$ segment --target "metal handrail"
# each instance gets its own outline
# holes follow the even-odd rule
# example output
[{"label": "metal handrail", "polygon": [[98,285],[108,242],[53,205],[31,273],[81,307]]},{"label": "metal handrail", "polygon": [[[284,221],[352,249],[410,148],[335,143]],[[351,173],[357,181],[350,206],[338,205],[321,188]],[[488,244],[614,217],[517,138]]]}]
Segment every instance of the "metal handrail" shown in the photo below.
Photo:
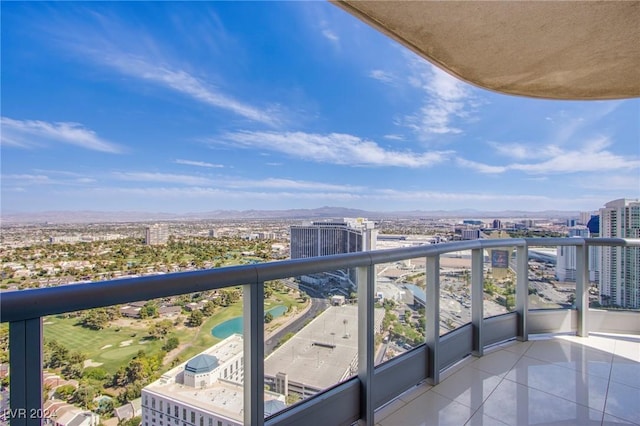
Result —
[{"label": "metal handrail", "polygon": [[187,272],[103,281],[99,282],[72,284],[48,288],[3,292],[0,301],[0,314],[1,322],[8,322],[24,320],[57,314],[190,293],[218,289],[334,270],[359,267],[420,257],[433,256],[458,251],[509,246],[525,246],[525,239],[473,240],[403,248],[381,250],[261,263]]},{"label": "metal handrail", "polygon": [[640,239],[608,238],[526,238],[522,239],[484,239],[453,242],[404,248],[382,250],[271,262],[178,273],[86,283],[65,285],[56,287],[6,292],[1,292],[0,305],[0,322],[10,322],[69,312],[209,290],[217,289],[333,270],[366,266],[420,257],[434,256],[457,251],[503,247],[507,246],[514,247],[534,246],[538,247],[565,246],[599,246],[640,247]]},{"label": "metal handrail", "polygon": [[[11,379],[12,404],[29,409],[41,408],[41,352],[33,348],[42,345],[42,317],[57,314],[196,292],[239,286],[244,287],[245,424],[293,424],[306,415],[303,411],[327,413],[321,406],[330,398],[343,401],[358,392],[360,400],[359,418],[371,423],[375,401],[386,397],[374,392],[373,384],[377,370],[373,362],[373,302],[375,265],[415,258],[427,258],[427,326],[423,356],[426,361],[426,378],[436,384],[439,379],[439,371],[445,361],[439,347],[448,341],[439,337],[439,255],[468,250],[472,252],[471,282],[472,298],[472,320],[471,327],[472,353],[481,357],[485,340],[482,333],[487,326],[482,307],[483,259],[482,250],[503,247],[515,247],[517,251],[516,315],[516,337],[526,340],[528,331],[527,273],[528,247],[575,246],[579,272],[576,287],[577,333],[582,336],[588,334],[587,320],[588,248],[594,246],[640,247],[640,239],[608,238],[522,238],[518,239],[485,239],[299,259],[144,277],[67,285],[50,288],[3,292],[0,299],[0,321],[10,323]],[[358,268],[359,329],[369,330],[358,335],[359,377],[361,386],[345,385],[328,392],[324,398],[308,401],[265,422],[263,412],[264,347],[258,343],[264,341],[263,316],[263,285],[266,281],[348,268]],[[38,424],[37,419],[18,418],[11,424],[25,425]],[[416,353],[407,355],[407,362],[416,363]]]}]

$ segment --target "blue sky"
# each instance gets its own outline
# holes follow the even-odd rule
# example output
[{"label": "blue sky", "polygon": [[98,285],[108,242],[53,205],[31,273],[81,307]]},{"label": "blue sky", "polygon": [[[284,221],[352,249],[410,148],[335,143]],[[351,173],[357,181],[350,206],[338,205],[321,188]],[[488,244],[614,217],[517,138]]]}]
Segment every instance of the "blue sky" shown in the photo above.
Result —
[{"label": "blue sky", "polygon": [[640,100],[580,102],[538,100],[495,94],[458,81],[335,6],[324,2],[204,2],[182,3],[123,2],[79,3],[2,2],[2,144],[2,212],[65,210],[196,212],[224,209],[278,209],[338,206],[382,211],[456,209],[595,210],[614,198],[640,198]]}]

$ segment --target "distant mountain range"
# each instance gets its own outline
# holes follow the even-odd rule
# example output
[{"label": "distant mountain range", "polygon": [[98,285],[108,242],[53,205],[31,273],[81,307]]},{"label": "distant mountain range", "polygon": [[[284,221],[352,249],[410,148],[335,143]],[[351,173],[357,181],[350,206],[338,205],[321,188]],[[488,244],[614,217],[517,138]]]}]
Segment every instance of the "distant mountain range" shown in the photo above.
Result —
[{"label": "distant mountain range", "polygon": [[364,210],[325,206],[320,208],[312,209],[266,210],[219,210],[179,214],[172,213],[123,211],[115,212],[91,211],[52,211],[33,213],[4,213],[1,218],[2,224],[57,223],[95,223],[171,221],[226,220],[233,219],[237,220],[282,219],[311,219],[357,217],[365,217],[373,220],[386,219],[454,218],[465,218],[469,219],[494,218],[565,218],[578,216],[579,211],[560,211],[552,210],[535,212],[511,210],[507,211],[482,211],[470,209],[448,211],[444,210],[424,211],[420,210],[387,212],[366,211]]}]

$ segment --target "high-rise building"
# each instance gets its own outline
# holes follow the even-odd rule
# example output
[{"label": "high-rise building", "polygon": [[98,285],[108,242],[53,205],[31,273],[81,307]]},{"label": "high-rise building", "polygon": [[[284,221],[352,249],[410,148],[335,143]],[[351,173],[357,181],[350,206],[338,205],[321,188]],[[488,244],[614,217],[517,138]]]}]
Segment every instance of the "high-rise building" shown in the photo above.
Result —
[{"label": "high-rise building", "polygon": [[[601,302],[606,305],[615,305],[626,308],[640,308],[640,248],[618,247],[602,247],[602,267],[600,277],[600,294]],[[640,200],[618,199],[605,204],[605,207],[600,209],[600,237],[609,238],[615,237],[622,238],[640,238]]]},{"label": "high-rise building", "polygon": [[[375,222],[360,218],[344,218],[343,221],[330,220],[326,221],[317,221],[300,225],[293,225],[290,229],[290,255],[291,259],[303,258],[375,250],[378,231],[375,227]],[[349,281],[349,285],[353,288],[355,281],[355,270],[324,273],[328,277],[332,277],[341,281]],[[305,281],[310,281],[305,277],[300,277]]]},{"label": "high-rise building", "polygon": [[478,229],[464,229],[462,230],[461,231],[461,236],[462,240],[472,240],[479,239],[482,232]]},{"label": "high-rise building", "polygon": [[374,222],[363,219],[346,218],[342,221],[319,221],[298,225],[291,226],[290,251],[290,259],[304,258],[337,254],[366,251],[375,249],[377,234]]},{"label": "high-rise building", "polygon": [[492,225],[493,228],[496,229],[502,229],[502,221],[498,219],[494,219]]},{"label": "high-rise building", "polygon": [[168,240],[168,226],[165,224],[154,224],[146,228],[145,239],[146,245],[157,245],[166,244]]},{"label": "high-rise building", "polygon": [[592,236],[595,237],[599,236],[600,228],[600,216],[598,215],[592,215],[588,222],[587,221],[587,226]]},{"label": "high-rise building", "polygon": [[579,217],[579,224],[582,225],[587,225],[589,221],[593,215],[597,214],[597,212],[580,212]]},{"label": "high-rise building", "polygon": [[[572,246],[557,246],[557,253],[556,276],[558,281],[567,281],[571,282],[576,281],[576,273],[577,269],[576,264],[576,247]],[[589,249],[589,280],[593,282],[598,282],[599,278],[600,264],[600,247],[592,245]],[[590,238],[590,233],[588,228],[584,226],[577,226],[569,229],[569,237],[586,238]]]}]

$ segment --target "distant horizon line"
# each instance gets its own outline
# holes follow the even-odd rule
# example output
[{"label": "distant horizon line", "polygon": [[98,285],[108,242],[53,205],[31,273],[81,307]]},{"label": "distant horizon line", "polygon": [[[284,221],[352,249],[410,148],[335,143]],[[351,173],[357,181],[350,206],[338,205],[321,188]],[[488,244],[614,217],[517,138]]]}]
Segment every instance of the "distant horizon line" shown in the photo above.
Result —
[{"label": "distant horizon line", "polygon": [[0,219],[3,224],[38,223],[44,222],[53,223],[122,222],[168,221],[184,219],[189,220],[226,220],[235,219],[239,220],[280,219],[312,219],[346,217],[388,218],[392,217],[408,219],[435,218],[453,218],[466,217],[471,219],[476,218],[516,218],[520,217],[529,219],[538,218],[567,218],[574,217],[582,213],[594,213],[598,210],[585,211],[577,210],[542,210],[538,211],[524,210],[501,210],[495,211],[471,209],[457,209],[377,211],[333,206],[325,206],[316,208],[273,209],[217,210],[177,213],[134,210],[118,210],[114,211],[94,210],[51,210],[35,212],[0,212]]}]

